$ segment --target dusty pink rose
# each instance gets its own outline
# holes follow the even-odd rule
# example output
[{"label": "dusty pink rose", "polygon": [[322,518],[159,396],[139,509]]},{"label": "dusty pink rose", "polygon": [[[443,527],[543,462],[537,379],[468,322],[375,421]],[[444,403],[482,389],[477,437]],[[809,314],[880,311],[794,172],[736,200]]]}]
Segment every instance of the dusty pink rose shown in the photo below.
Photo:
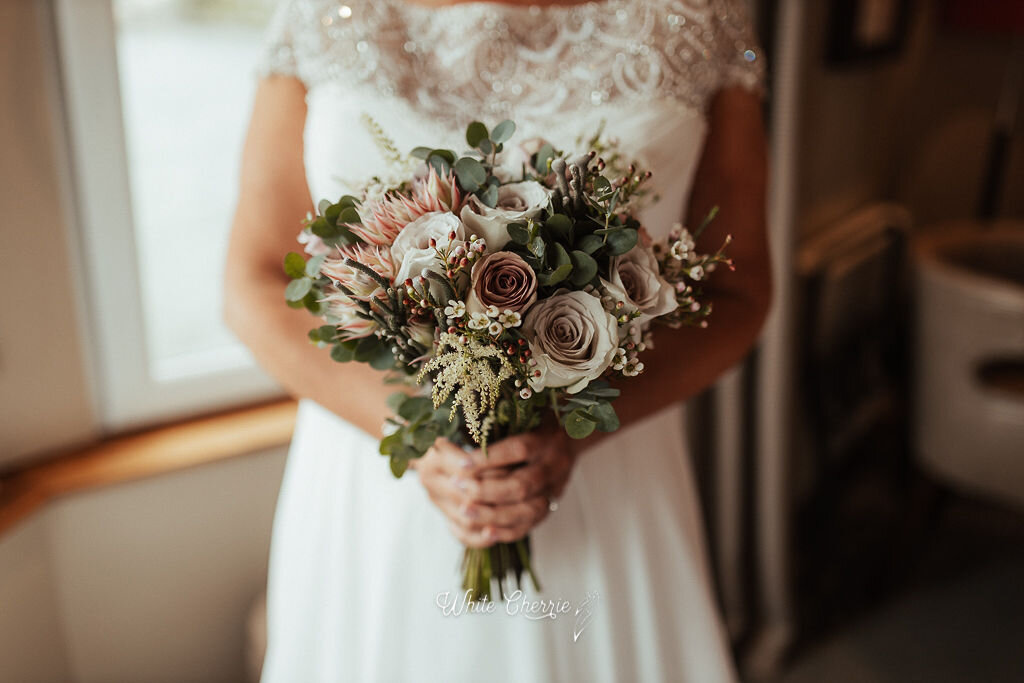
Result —
[{"label": "dusty pink rose", "polygon": [[467,311],[482,313],[489,306],[494,306],[503,311],[508,309],[522,314],[537,301],[537,280],[533,269],[519,256],[511,252],[499,251],[490,253],[479,260],[474,266],[472,272],[471,290],[467,303]]}]

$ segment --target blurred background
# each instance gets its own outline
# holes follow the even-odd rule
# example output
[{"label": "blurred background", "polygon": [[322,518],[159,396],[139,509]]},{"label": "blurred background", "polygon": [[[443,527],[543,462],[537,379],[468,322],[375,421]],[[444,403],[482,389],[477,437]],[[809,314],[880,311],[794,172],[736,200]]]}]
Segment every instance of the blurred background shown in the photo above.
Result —
[{"label": "blurred background", "polygon": [[[770,216],[778,296],[762,342],[751,358],[693,404],[689,414],[719,596],[745,680],[865,682],[1024,681],[1024,109],[1024,4],[1017,0],[753,0],[770,71],[765,113],[772,149]],[[276,0],[4,0],[0,10],[0,681],[254,681],[262,651],[262,599],[272,516],[295,409],[221,324],[220,277],[262,32]]]}]

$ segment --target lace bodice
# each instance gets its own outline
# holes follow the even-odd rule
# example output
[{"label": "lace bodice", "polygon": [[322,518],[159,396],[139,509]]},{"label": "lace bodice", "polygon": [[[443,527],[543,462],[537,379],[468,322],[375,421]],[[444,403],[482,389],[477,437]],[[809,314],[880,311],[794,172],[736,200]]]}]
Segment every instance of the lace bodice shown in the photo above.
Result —
[{"label": "lace bodice", "polygon": [[763,77],[763,59],[755,42],[743,0],[601,0],[575,5],[531,7],[488,2],[469,2],[432,9],[399,0],[284,0],[270,26],[262,72],[296,75],[311,89],[328,82],[358,91],[369,85],[382,96],[400,98],[420,114],[452,120],[510,117],[538,121],[586,108],[663,99],[674,101],[701,113],[717,88],[735,84],[758,89]]}]

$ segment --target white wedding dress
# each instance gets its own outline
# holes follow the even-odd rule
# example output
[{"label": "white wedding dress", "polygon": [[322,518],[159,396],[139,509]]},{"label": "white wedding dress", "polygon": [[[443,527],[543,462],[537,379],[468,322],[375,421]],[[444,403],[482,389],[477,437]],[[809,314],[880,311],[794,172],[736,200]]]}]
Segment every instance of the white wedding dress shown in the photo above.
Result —
[{"label": "white wedding dress", "polygon": [[[689,681],[711,683],[736,679],[714,601],[695,486],[685,447],[681,405],[620,431],[580,458],[559,508],[532,532],[535,568],[544,590],[526,596],[556,602],[554,618],[525,613],[522,598],[490,613],[445,614],[439,604],[459,593],[461,548],[412,472],[396,482],[372,438],[310,401],[302,401],[274,525],[268,595],[268,649],[262,679],[268,683],[340,681]],[[651,169],[660,199],[644,216],[648,231],[660,237],[682,216],[706,130],[704,108],[717,88],[733,85],[759,89],[763,70],[742,0],[609,0],[568,7],[530,8],[480,2],[430,9],[392,0],[286,0],[272,23],[263,72],[298,76],[307,86],[306,167],[312,197],[336,199],[355,183],[388,167],[361,119],[369,113],[403,151],[422,144],[464,150],[463,132],[468,121],[513,118],[520,127],[512,143],[540,136],[567,150],[602,124],[621,149]],[[358,386],[339,386],[337,391],[358,392]]]}]

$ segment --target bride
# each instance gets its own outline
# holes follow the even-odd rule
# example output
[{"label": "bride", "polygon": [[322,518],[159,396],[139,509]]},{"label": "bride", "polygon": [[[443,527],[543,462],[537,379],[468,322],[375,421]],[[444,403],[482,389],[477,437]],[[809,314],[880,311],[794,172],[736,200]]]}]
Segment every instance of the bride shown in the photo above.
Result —
[{"label": "bride", "polygon": [[[765,231],[765,147],[760,116],[763,65],[742,0],[639,0],[462,2],[455,0],[284,0],[272,23],[243,159],[242,180],[226,274],[226,320],[266,369],[302,401],[275,519],[268,593],[268,641],[263,681],[726,681],[736,679],[712,595],[694,483],[684,444],[681,402],[708,386],[753,346],[771,297]],[[284,306],[282,262],[315,198],[337,198],[388,165],[363,122],[368,113],[403,151],[422,144],[463,149],[460,133],[473,118],[492,124],[509,117],[519,125],[514,142],[540,137],[569,150],[603,126],[622,152],[652,170],[658,201],[644,211],[643,222],[656,239],[680,221],[693,225],[716,204],[722,211],[705,236],[708,248],[732,233],[735,273],[717,272],[713,279],[714,312],[709,329],[656,330],[656,348],[645,353],[646,372],[626,384],[615,405],[624,426],[619,432],[574,443],[551,432],[514,437],[493,446],[486,460],[441,441],[398,482],[376,450],[392,388],[368,365],[338,364],[304,338],[314,319]],[[459,592],[461,545],[481,547],[531,534],[535,568],[544,590],[514,593],[508,602],[468,608]]]}]

